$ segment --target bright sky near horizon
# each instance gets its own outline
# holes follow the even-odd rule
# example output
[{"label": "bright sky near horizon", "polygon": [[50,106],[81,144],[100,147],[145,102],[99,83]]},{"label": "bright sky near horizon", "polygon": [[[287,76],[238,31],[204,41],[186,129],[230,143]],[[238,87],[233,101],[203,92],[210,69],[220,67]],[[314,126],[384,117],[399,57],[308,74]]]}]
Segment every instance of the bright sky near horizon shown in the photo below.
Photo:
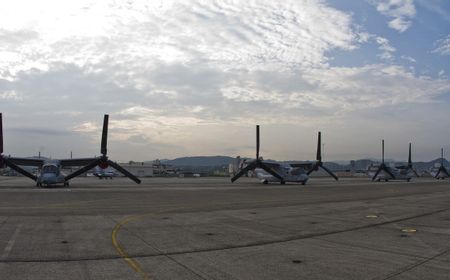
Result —
[{"label": "bright sky near horizon", "polygon": [[76,157],[98,155],[103,114],[110,113],[109,155],[115,160],[146,160],[194,155],[254,156],[255,124],[261,124],[263,157],[281,160],[315,158],[317,130],[322,130],[325,147],[325,160],[343,160],[380,157],[380,139],[385,138],[387,157],[406,161],[408,142],[413,142],[414,160],[427,160],[438,158],[442,146],[450,153],[450,0],[367,0],[205,1],[119,1],[107,0],[51,1],[0,1],[0,110],[3,114],[5,153],[20,156],[41,154],[54,157],[67,157],[72,150]]}]

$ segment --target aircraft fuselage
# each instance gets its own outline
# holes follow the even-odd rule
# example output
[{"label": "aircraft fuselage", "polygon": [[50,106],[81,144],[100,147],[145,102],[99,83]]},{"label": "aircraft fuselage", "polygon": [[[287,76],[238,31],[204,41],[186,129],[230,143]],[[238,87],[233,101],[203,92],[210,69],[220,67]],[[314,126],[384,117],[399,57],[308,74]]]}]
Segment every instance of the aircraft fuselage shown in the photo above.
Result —
[{"label": "aircraft fuselage", "polygon": [[44,186],[49,186],[53,185],[62,184],[67,187],[70,184],[64,179],[65,175],[61,172],[61,167],[58,162],[52,162],[46,162],[42,167],[37,177],[36,184],[36,185],[41,187]]}]

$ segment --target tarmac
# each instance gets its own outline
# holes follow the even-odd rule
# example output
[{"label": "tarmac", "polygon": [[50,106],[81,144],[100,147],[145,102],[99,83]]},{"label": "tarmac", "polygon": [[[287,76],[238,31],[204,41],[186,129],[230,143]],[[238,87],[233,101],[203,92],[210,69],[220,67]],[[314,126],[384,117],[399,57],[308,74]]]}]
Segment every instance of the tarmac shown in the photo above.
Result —
[{"label": "tarmac", "polygon": [[0,177],[0,279],[251,279],[450,279],[450,181],[438,181],[431,178],[419,178],[409,182],[371,182],[369,178],[343,179],[337,182],[330,178],[313,178],[304,186],[296,184],[260,184],[256,179],[242,178],[232,184],[228,178],[145,178],[140,186],[125,178],[102,180],[91,178],[78,178],[71,180],[71,187],[37,188],[32,180],[19,177]]}]

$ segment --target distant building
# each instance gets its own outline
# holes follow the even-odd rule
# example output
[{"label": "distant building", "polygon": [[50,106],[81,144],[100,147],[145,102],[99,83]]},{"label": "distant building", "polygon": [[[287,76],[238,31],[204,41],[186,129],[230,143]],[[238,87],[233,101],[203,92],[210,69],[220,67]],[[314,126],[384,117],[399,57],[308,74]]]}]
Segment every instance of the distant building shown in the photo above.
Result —
[{"label": "distant building", "polygon": [[154,175],[153,168],[152,164],[148,164],[143,162],[135,162],[131,161],[127,163],[120,163],[120,165],[132,174],[138,177],[153,177]]},{"label": "distant building", "polygon": [[175,175],[176,173],[176,171],[172,165],[167,164],[163,163],[158,159],[157,159],[153,161],[152,166],[153,170],[153,174],[156,176],[166,176]]}]

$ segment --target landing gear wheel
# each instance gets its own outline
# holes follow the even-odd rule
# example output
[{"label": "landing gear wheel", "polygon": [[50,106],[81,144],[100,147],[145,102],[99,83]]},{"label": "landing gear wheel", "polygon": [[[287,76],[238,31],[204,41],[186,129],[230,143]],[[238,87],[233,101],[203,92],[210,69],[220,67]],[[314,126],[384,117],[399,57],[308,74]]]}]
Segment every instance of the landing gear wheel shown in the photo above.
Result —
[{"label": "landing gear wheel", "polygon": [[69,182],[64,182],[64,187],[69,187]]},{"label": "landing gear wheel", "polygon": [[301,182],[301,185],[305,185],[306,182],[302,181],[304,182]]},{"label": "landing gear wheel", "polygon": [[283,185],[285,184],[285,181],[281,181],[280,184]]}]

